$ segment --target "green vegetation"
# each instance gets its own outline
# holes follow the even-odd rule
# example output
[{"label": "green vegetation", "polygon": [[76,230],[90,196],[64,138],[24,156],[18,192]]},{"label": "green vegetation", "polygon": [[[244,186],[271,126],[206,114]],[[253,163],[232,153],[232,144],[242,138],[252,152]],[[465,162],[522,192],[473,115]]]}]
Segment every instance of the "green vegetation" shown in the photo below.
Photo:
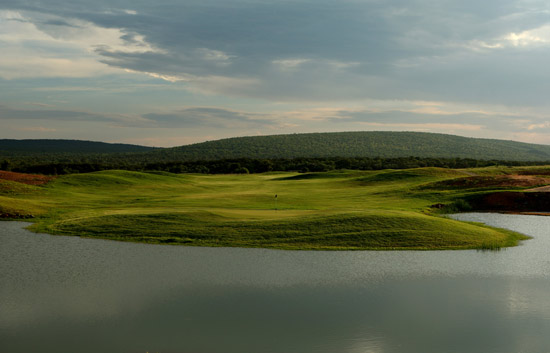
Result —
[{"label": "green vegetation", "polygon": [[[10,170],[15,172],[51,175],[59,175],[117,169],[121,170],[142,171],[164,171],[172,173],[234,174],[264,173],[272,171],[309,172],[321,172],[345,169],[356,170],[407,169],[425,167],[454,168],[465,168],[495,166],[528,166],[549,164],[545,162],[505,161],[464,159],[458,158],[429,158],[407,157],[392,158],[346,157],[313,158],[277,159],[235,159],[165,162],[146,163],[135,159],[137,155],[117,154],[109,155],[104,162],[101,156],[96,156],[97,160],[81,159],[65,162],[47,162],[49,157],[21,158],[4,163],[9,163],[9,168],[0,168],[2,170]],[[120,159],[115,164],[114,158]]]},{"label": "green vegetation", "polygon": [[[490,249],[516,245],[525,236],[505,230],[451,220],[436,214],[444,210],[463,209],[469,206],[464,200],[473,195],[489,192],[491,188],[448,187],[442,182],[472,177],[478,170],[460,170],[432,168],[405,170],[363,171],[342,171],[326,173],[275,173],[228,175],[206,175],[109,171],[61,176],[42,186],[14,187],[15,182],[0,181],[0,212],[25,215],[31,213],[35,216],[31,229],[38,232],[153,243],[180,244],[202,246],[230,246],[296,249]],[[490,169],[482,169],[488,175],[492,174]]]},{"label": "green vegetation", "polygon": [[415,132],[395,132],[369,131],[362,132],[313,133],[284,135],[258,136],[231,138],[166,149],[151,151],[147,155],[152,156],[156,155],[158,160],[170,161],[193,160],[210,160],[244,158],[261,159],[293,158],[364,157],[396,158],[413,156],[424,158],[469,158],[479,160],[546,161],[550,161],[550,146],[491,139],[469,138],[443,134]]},{"label": "green vegetation", "polygon": [[175,173],[203,173],[207,174],[230,173],[261,173],[269,171],[326,171],[342,169],[367,170],[397,169],[425,167],[465,168],[498,165],[514,165],[543,164],[550,160],[550,146],[499,140],[468,138],[450,135],[414,132],[370,132],[318,133],[244,137],[219,140],[172,148],[151,148],[140,146],[69,140],[0,140],[0,170],[57,175],[115,169],[142,171],[160,170]]}]

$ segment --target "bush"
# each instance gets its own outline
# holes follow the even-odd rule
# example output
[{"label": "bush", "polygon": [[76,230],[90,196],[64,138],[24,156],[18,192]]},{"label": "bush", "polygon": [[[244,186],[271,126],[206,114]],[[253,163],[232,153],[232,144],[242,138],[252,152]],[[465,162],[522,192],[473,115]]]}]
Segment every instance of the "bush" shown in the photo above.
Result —
[{"label": "bush", "polygon": [[247,168],[243,167],[240,167],[235,170],[236,175],[237,174],[249,174],[249,170]]}]

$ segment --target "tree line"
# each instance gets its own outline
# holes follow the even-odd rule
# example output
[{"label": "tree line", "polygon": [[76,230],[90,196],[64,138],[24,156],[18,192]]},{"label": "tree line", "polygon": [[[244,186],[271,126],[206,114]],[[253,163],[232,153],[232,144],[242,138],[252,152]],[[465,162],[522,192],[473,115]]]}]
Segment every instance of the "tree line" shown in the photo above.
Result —
[{"label": "tree line", "polygon": [[0,170],[47,175],[59,175],[75,173],[85,173],[104,170],[118,169],[136,171],[159,171],[175,173],[230,174],[262,173],[273,171],[306,172],[322,172],[345,169],[352,170],[406,169],[424,167],[457,168],[466,168],[485,167],[498,165],[505,166],[529,166],[550,164],[550,162],[487,160],[482,160],[467,158],[426,158],[409,156],[411,157],[383,158],[358,157],[298,158],[256,159],[248,158],[209,160],[161,162],[138,162],[134,160],[101,162],[96,160],[68,160],[42,163],[38,160],[20,159],[4,159],[0,164]]}]

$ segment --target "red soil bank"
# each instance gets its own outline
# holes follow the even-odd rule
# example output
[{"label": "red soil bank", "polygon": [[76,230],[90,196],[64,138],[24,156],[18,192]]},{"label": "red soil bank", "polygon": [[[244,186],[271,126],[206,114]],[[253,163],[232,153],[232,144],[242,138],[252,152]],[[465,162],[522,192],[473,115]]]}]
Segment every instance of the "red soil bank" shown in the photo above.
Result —
[{"label": "red soil bank", "polygon": [[11,172],[4,171],[0,171],[0,179],[18,182],[30,185],[42,185],[48,182],[55,177],[41,175],[27,174]]}]

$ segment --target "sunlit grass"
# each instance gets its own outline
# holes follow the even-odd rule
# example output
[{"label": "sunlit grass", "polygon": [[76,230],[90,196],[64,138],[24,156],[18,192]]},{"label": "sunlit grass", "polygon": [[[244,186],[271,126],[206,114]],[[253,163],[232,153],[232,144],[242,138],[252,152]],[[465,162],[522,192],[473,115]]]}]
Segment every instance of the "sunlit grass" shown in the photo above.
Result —
[{"label": "sunlit grass", "polygon": [[125,171],[112,171],[62,176],[42,187],[0,195],[0,207],[31,212],[38,217],[31,229],[41,232],[131,241],[209,246],[232,246],[292,249],[446,249],[489,248],[516,245],[521,236],[515,233],[457,221],[433,215],[434,211],[430,206],[435,203],[453,204],[465,193],[459,190],[436,190],[424,187],[431,183],[467,175],[463,171],[433,168],[423,168],[414,170],[369,172],[347,171],[305,174],[289,173],[273,173],[249,175],[178,175],[166,173],[141,173]]}]

